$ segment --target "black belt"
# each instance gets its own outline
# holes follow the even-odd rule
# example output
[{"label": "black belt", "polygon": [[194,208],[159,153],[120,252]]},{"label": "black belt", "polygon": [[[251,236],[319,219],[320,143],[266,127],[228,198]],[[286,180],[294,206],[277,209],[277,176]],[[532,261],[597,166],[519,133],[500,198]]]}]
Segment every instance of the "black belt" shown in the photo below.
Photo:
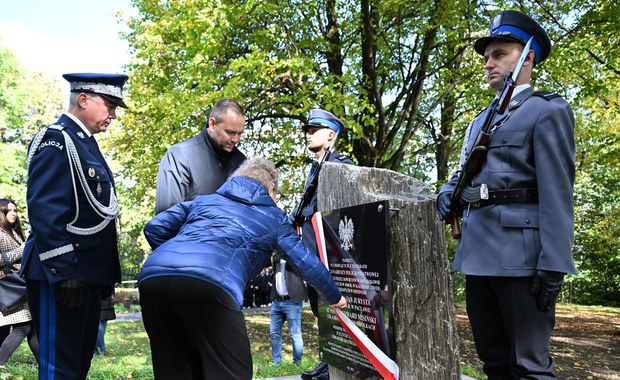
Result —
[{"label": "black belt", "polygon": [[290,300],[290,296],[288,295],[283,296],[276,294],[275,296],[275,300],[284,301]]},{"label": "black belt", "polygon": [[534,202],[538,202],[538,196],[537,189],[531,188],[524,188],[520,189],[496,190],[488,190],[488,199],[480,199],[474,202],[470,202],[469,205],[473,207],[480,207],[495,204],[515,203]]}]

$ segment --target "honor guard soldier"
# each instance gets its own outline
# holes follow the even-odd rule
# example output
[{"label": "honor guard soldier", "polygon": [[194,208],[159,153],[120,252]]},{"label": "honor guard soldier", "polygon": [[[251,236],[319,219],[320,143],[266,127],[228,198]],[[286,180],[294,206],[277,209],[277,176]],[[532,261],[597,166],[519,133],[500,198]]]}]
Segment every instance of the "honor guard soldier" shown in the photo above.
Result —
[{"label": "honor guard soldier", "polygon": [[[308,188],[311,180],[319,164],[319,160],[326,154],[326,150],[333,146],[339,135],[344,132],[345,127],[343,122],[337,117],[331,113],[321,109],[314,109],[309,112],[307,123],[303,123],[301,127],[306,136],[308,150],[316,155],[317,161],[312,165],[304,188]],[[303,208],[301,211],[304,221],[302,225],[302,239],[308,248],[318,255],[318,249],[314,230],[311,221],[311,217],[317,210],[317,194],[315,191],[308,203]],[[314,378],[321,379],[329,379],[328,365],[322,362],[313,369],[307,370],[302,373],[302,379],[309,380]],[[318,296],[316,291],[312,286],[308,285],[308,297],[313,314],[318,318]],[[328,162],[354,165],[353,161],[347,157],[340,154],[334,149],[329,157]]]},{"label": "honor guard soldier", "polygon": [[[530,84],[532,69],[543,62],[551,53],[551,44],[546,32],[537,22],[521,12],[506,10],[493,17],[489,35],[476,40],[474,50],[483,57],[487,82],[501,100],[506,83],[514,81],[514,91],[504,104],[506,108],[503,114],[487,107],[469,126],[462,149],[460,170],[474,178],[465,184],[458,200],[451,200],[461,174],[457,172],[441,189],[436,201],[441,220],[454,216],[454,201],[462,211],[462,232],[454,260],[454,268],[466,276],[466,298],[468,315],[478,355],[484,363],[483,369],[489,379],[555,379],[554,363],[550,355],[550,338],[555,322],[555,302],[566,273],[576,274],[572,253],[574,220],[573,211],[573,189],[575,169],[574,116],[569,104],[557,94],[533,91]],[[467,158],[479,153],[479,131],[491,126],[485,158],[473,173],[468,173]]]},{"label": "honor guard soldier", "polygon": [[71,91],[68,112],[63,113],[56,122],[37,133],[29,145],[28,162],[27,204],[32,231],[24,249],[22,273],[27,279],[28,300],[35,329],[40,341],[40,353],[38,359],[39,379],[73,380],[86,379],[95,347],[100,316],[101,300],[112,293],[115,283],[120,282],[120,266],[118,254],[116,222],[119,211],[112,174],[93,135],[106,130],[116,115],[117,106],[128,108],[123,100],[122,89],[127,79],[127,75],[81,73],[62,75],[70,84]]}]

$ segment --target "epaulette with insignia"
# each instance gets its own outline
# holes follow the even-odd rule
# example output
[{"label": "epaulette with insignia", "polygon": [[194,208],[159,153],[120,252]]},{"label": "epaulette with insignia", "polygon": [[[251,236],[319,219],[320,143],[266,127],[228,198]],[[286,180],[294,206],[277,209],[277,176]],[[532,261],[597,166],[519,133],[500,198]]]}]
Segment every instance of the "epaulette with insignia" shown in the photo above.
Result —
[{"label": "epaulette with insignia", "polygon": [[61,124],[52,124],[54,125],[50,125],[48,128],[57,130],[61,131],[61,130],[65,129],[65,126]]},{"label": "epaulette with insignia", "polygon": [[532,94],[532,96],[542,97],[548,101],[549,101],[555,98],[560,97],[560,95],[556,93],[549,92],[543,91],[537,91]]}]

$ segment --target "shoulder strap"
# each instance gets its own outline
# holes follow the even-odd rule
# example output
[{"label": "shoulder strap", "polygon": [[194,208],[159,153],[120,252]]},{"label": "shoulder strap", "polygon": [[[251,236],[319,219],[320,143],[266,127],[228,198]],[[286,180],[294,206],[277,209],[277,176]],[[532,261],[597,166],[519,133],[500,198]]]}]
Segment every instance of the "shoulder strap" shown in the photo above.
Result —
[{"label": "shoulder strap", "polygon": [[532,96],[534,96],[541,97],[548,101],[552,100],[552,99],[560,97],[560,95],[559,94],[545,91],[537,91],[532,94]]},{"label": "shoulder strap", "polygon": [[61,124],[54,124],[47,127],[49,128],[61,131],[65,129],[65,126]]}]

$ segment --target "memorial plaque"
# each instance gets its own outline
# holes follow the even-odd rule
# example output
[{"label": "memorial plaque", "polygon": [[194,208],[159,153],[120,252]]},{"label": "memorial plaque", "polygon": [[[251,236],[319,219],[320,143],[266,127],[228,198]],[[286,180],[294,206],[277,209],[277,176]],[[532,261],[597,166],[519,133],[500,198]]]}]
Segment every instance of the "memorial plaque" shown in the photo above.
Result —
[{"label": "memorial plaque", "polygon": [[[343,295],[347,299],[348,305],[343,311],[371,342],[374,346],[394,360],[393,338],[390,326],[393,326],[391,301],[392,295],[389,259],[388,224],[389,204],[387,200],[332,211],[322,212],[324,237],[329,270]],[[361,350],[351,338],[338,319],[336,314],[329,306],[322,304],[319,309],[319,337],[320,351],[323,361],[346,372],[353,374],[360,379],[382,379],[364,352],[366,347]]]}]

